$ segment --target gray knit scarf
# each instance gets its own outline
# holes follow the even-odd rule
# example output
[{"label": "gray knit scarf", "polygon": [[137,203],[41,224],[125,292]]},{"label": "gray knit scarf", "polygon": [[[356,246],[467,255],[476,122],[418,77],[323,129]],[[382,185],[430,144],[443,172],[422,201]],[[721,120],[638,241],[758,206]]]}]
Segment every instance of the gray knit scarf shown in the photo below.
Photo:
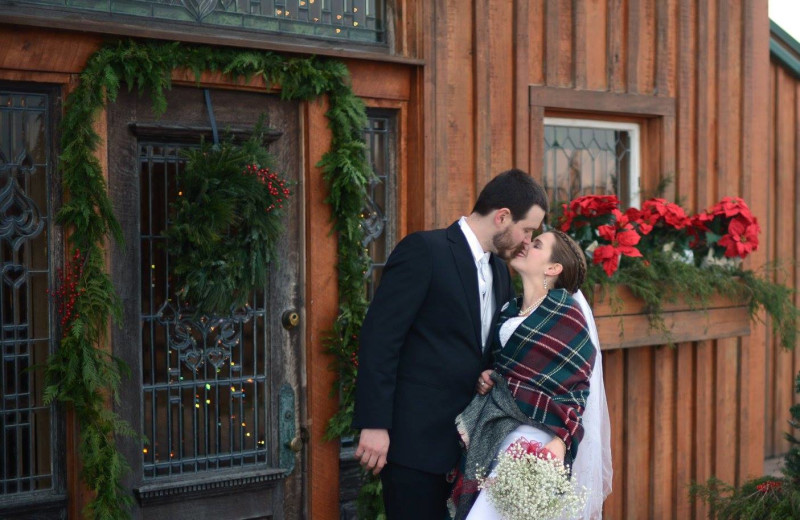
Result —
[{"label": "gray knit scarf", "polygon": [[498,449],[506,436],[522,424],[528,424],[547,431],[547,427],[540,423],[534,423],[520,410],[504,378],[493,371],[491,377],[494,382],[492,390],[485,395],[476,395],[464,411],[456,419],[456,425],[466,450],[463,470],[463,483],[457,485],[452,498],[451,509],[454,520],[460,520],[466,517],[477,497],[477,482],[489,474]]}]

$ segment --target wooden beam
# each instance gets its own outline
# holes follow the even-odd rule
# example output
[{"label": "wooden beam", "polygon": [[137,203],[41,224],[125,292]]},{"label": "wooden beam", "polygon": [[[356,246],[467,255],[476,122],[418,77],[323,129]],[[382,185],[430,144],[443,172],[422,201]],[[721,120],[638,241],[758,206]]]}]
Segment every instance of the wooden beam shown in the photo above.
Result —
[{"label": "wooden beam", "polygon": [[750,316],[746,305],[737,307],[726,307],[704,310],[680,310],[661,313],[667,333],[652,327],[647,314],[614,315],[601,316],[595,315],[602,350],[666,344],[670,342],[676,343],[712,339],[745,336],[750,335]]},{"label": "wooden beam", "polygon": [[645,95],[589,91],[578,91],[560,88],[531,86],[529,90],[529,101],[531,106],[540,106],[550,109],[555,109],[569,111],[618,113],[627,115],[662,116],[674,117],[676,110],[675,99],[666,97],[657,97]]}]

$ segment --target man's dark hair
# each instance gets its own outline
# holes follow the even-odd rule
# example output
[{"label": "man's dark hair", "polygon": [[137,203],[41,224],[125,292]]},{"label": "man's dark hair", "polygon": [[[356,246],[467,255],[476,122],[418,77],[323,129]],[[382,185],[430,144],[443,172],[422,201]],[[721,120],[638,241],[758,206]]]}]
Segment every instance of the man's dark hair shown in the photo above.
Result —
[{"label": "man's dark hair", "polygon": [[532,207],[536,205],[540,207],[547,213],[549,209],[548,197],[542,186],[524,171],[517,169],[511,169],[499,174],[486,184],[479,195],[472,212],[484,216],[497,209],[506,208],[510,210],[513,221],[518,221],[524,218]]}]

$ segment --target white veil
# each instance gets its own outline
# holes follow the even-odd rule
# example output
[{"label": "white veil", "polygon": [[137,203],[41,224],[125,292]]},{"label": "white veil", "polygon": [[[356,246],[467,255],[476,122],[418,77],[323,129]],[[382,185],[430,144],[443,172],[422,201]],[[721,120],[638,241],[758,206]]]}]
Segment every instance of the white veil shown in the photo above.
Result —
[{"label": "white veil", "polygon": [[578,454],[575,459],[572,468],[577,483],[589,490],[582,517],[583,520],[601,519],[603,500],[611,493],[613,475],[610,442],[610,422],[603,379],[601,352],[596,324],[590,307],[581,290],[572,295],[580,306],[588,325],[591,339],[597,351],[593,370],[590,380],[590,391],[582,418],[584,434],[579,446]]}]

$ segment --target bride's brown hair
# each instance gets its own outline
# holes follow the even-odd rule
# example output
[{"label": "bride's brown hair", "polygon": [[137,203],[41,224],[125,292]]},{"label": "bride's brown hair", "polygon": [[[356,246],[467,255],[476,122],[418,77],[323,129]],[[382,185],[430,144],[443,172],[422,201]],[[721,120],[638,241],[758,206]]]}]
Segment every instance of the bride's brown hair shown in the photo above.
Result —
[{"label": "bride's brown hair", "polygon": [[587,268],[586,259],[584,253],[578,244],[570,237],[563,232],[557,229],[551,229],[546,232],[553,234],[555,239],[552,249],[550,261],[561,264],[562,271],[555,280],[554,288],[563,288],[572,293],[577,292],[580,288],[585,280]]}]

